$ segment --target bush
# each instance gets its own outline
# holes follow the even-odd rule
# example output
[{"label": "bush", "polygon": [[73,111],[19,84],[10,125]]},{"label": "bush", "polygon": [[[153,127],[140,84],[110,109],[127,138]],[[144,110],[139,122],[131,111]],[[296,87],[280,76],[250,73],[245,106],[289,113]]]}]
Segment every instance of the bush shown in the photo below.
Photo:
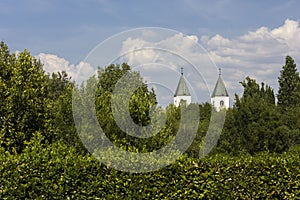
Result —
[{"label": "bush", "polygon": [[202,199],[236,199],[269,198],[288,199],[295,198],[300,195],[299,168],[300,164],[299,153],[289,153],[280,155],[267,153],[259,154],[255,156],[233,157],[217,155],[199,160],[187,157],[183,157],[171,165],[155,172],[140,174],[121,172],[107,167],[99,162],[89,155],[80,155],[72,148],[60,142],[48,145],[41,145],[42,136],[38,133],[21,154],[11,154],[2,148],[0,158],[0,170],[1,174],[0,181],[0,199],[22,199],[26,198],[33,199],[114,199]]}]

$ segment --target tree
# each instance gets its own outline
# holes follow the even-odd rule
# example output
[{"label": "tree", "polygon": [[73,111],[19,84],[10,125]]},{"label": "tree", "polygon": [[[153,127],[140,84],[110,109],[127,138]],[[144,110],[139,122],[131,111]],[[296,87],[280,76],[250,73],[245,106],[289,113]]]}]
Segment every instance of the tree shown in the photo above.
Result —
[{"label": "tree", "polygon": [[278,77],[279,87],[277,98],[278,98],[278,105],[285,110],[289,108],[293,107],[300,103],[300,80],[299,73],[297,70],[296,65],[294,62],[293,58],[289,56],[286,56],[286,62],[281,71],[280,72],[280,76]]},{"label": "tree", "polygon": [[212,107],[211,104],[207,103],[203,103],[199,104],[200,117],[198,129],[197,134],[194,139],[192,143],[186,152],[190,157],[193,157],[198,158],[199,156],[199,152],[203,143],[204,137],[206,136],[208,129],[209,126],[211,122]]},{"label": "tree", "polygon": [[46,80],[46,94],[48,102],[47,109],[47,114],[51,119],[50,123],[53,128],[52,130],[57,136],[56,140],[62,139],[67,145],[72,146],[76,146],[79,151],[85,150],[82,145],[77,133],[73,118],[72,103],[72,98],[73,90],[75,87],[75,82],[71,81],[71,77],[68,76],[67,72],[61,71],[62,72],[52,73],[52,75],[47,75]]},{"label": "tree", "polygon": [[236,102],[232,110],[227,115],[223,134],[221,135],[221,139],[219,143],[219,147],[224,150],[235,154],[241,152],[247,152],[251,154],[254,154],[261,151],[268,151],[281,153],[289,148],[288,132],[284,132],[285,128],[280,128],[283,124],[280,117],[280,114],[277,110],[275,104],[275,99],[273,89],[269,86],[262,83],[260,87],[254,79],[247,77],[246,80],[241,83],[244,88],[244,92],[241,98],[237,94],[235,98]]},{"label": "tree", "polygon": [[44,132],[46,140],[52,140],[55,134],[47,131],[51,130],[48,121],[46,111],[47,100],[45,91],[46,83],[45,81],[46,77],[44,73],[42,64],[37,60],[31,56],[29,52],[25,50],[17,55],[9,53],[8,47],[2,42],[0,45],[0,90],[1,96],[0,105],[1,109],[0,128],[0,136],[1,146],[10,151],[15,151],[20,152],[25,146],[25,142],[30,140],[35,132]]},{"label": "tree", "polygon": [[279,87],[277,98],[278,98],[278,105],[280,109],[281,113],[281,119],[284,125],[290,129],[291,137],[291,143],[299,143],[300,121],[300,111],[299,113],[300,107],[300,77],[293,59],[289,56],[286,57],[286,62],[283,68],[280,72],[280,76],[278,77]]},{"label": "tree", "polygon": [[68,76],[67,72],[63,71],[62,72],[52,73],[50,77],[49,73],[46,78],[47,85],[46,88],[46,93],[48,98],[54,101],[58,99],[59,97],[60,96],[65,93],[67,87],[70,85],[73,87],[74,83],[71,82],[71,78]]},{"label": "tree", "polygon": [[[140,151],[144,150],[151,151],[159,148],[165,144],[165,143],[171,135],[171,126],[164,126],[159,132],[159,124],[162,122],[159,120],[164,118],[163,110],[156,106],[157,102],[154,90],[148,90],[148,86],[143,81],[142,77],[135,71],[131,71],[130,66],[125,63],[118,65],[113,64],[108,66],[103,69],[99,67],[98,74],[98,86],[97,86],[95,102],[97,118],[101,127],[111,141],[114,141],[117,145],[126,149],[133,147]],[[150,124],[154,124],[154,129],[157,129],[158,133],[154,137],[142,138],[134,137],[127,133],[141,134],[140,133],[136,126],[127,126],[128,119],[133,121],[138,127],[144,127]],[[113,100],[118,100],[120,97],[117,113],[118,111],[121,122],[125,112],[126,114],[129,106],[130,117],[128,117],[122,122],[126,130],[120,128],[119,124],[116,123],[116,116],[113,115],[112,104]],[[124,89],[121,95],[117,97],[114,93],[116,86],[122,78],[126,77],[126,75],[132,75],[136,81],[124,81],[121,83]],[[135,83],[133,82],[140,83],[140,86],[133,92],[129,90]],[[150,113],[156,113],[156,116],[150,118]],[[131,94],[129,99],[124,98],[127,94]]]}]

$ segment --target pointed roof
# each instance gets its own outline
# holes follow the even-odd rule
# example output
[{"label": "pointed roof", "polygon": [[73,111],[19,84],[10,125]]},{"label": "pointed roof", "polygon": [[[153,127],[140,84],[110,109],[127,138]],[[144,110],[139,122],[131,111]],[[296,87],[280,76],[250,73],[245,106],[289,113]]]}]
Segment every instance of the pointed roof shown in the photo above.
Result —
[{"label": "pointed roof", "polygon": [[181,70],[181,75],[176,91],[174,95],[174,97],[179,96],[191,96],[188,88],[183,76],[183,67]]},{"label": "pointed roof", "polygon": [[219,77],[216,84],[211,97],[222,96],[227,96],[227,97],[229,96],[224,83],[221,77],[221,69],[218,70],[220,70]]}]

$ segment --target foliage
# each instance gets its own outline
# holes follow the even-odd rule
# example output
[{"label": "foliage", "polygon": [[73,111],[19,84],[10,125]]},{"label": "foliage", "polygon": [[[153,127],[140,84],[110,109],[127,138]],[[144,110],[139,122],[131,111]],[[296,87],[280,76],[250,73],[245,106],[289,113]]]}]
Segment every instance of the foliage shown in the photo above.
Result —
[{"label": "foliage", "polygon": [[83,148],[78,138],[73,120],[72,111],[72,92],[74,85],[65,71],[54,73],[51,76],[44,73],[42,64],[37,60],[26,50],[17,54],[11,53],[5,43],[1,41],[0,46],[0,113],[2,114],[0,118],[0,145],[11,152],[20,152],[26,147],[25,143],[31,139],[35,132],[40,132],[44,135],[44,139],[51,143],[62,138],[69,145],[78,146],[81,151]]},{"label": "foliage", "polygon": [[284,125],[289,128],[289,131],[291,135],[290,138],[292,144],[299,144],[300,120],[300,80],[299,73],[293,59],[289,56],[286,57],[286,62],[281,71],[280,70],[280,75],[278,79],[279,87],[278,96],[277,94],[278,101],[278,105],[280,109],[281,115],[281,119]]},{"label": "foliage", "polygon": [[[155,94],[153,90],[149,91],[146,84],[142,80],[140,76],[137,72],[133,72],[127,64],[123,63],[122,65],[116,65],[112,64],[104,69],[99,68],[98,72],[98,85],[96,93],[96,112],[100,125],[110,140],[120,147],[130,151],[152,151],[160,148],[166,144],[172,137],[174,128],[171,124],[162,127],[160,131],[155,136],[147,138],[139,138],[130,136],[128,133],[133,132],[139,135],[139,131],[133,126],[128,126],[128,118],[141,127],[145,127],[151,123],[156,127],[160,127],[161,119],[165,119],[163,111],[161,108],[156,106],[157,103]],[[111,105],[113,98],[118,98],[113,95],[116,84],[121,84],[117,82],[127,74],[130,74],[137,78],[136,82],[141,85],[133,92],[129,101],[129,106],[125,105],[128,103],[124,100],[119,103],[123,104],[118,106],[118,113],[126,113],[128,107],[130,115],[122,124],[127,130],[120,129],[120,124],[116,124],[116,116],[113,116]],[[131,81],[123,81],[123,86],[125,89],[125,94],[131,94],[129,88],[133,87],[134,83]],[[156,114],[150,117],[150,110]],[[121,114],[122,118],[125,115]]]},{"label": "foliage", "polygon": [[236,102],[233,109],[228,114],[223,134],[219,143],[220,149],[234,153],[246,152],[252,154],[264,151],[276,152],[281,153],[287,150],[289,146],[289,131],[281,122],[279,113],[275,105],[275,99],[273,89],[263,83],[259,86],[256,81],[248,77],[241,83],[244,88],[244,93],[240,99],[236,94]]},{"label": "foliage", "polygon": [[88,155],[79,155],[74,148],[66,146],[63,142],[54,143],[49,145],[41,145],[42,138],[41,134],[36,134],[21,154],[13,155],[2,148],[0,156],[0,174],[0,199],[7,199],[89,199],[188,199],[275,199],[294,199],[300,195],[299,167],[300,165],[299,150],[281,155],[266,153],[258,154],[254,156],[233,157],[226,155],[216,155],[200,159],[183,157],[171,165],[155,172],[140,174],[121,172],[107,167]]},{"label": "foliage", "polygon": [[209,127],[211,118],[212,106],[208,103],[201,103],[203,104],[199,104],[200,119],[199,122],[197,134],[194,139],[193,143],[190,146],[186,152],[186,153],[188,156],[198,158],[199,156],[199,152],[203,143],[203,138],[205,137]]},{"label": "foliage", "polygon": [[65,71],[61,71],[63,72],[52,73],[52,75],[46,77],[46,91],[48,102],[47,108],[48,108],[47,114],[53,119],[49,122],[55,131],[57,136],[56,140],[62,139],[67,145],[72,146],[76,146],[79,151],[85,150],[77,134],[76,129],[73,118],[72,109],[72,95],[75,88],[75,82],[72,82],[71,79]]},{"label": "foliage", "polygon": [[280,72],[280,76],[278,78],[279,87],[278,92],[277,99],[278,97],[278,105],[282,107],[284,109],[293,107],[299,104],[300,102],[300,80],[299,73],[292,57],[288,56],[286,56],[286,60],[285,64]]},{"label": "foliage", "polygon": [[35,132],[40,131],[45,134],[45,139],[50,140],[55,136],[51,131],[48,132],[51,128],[47,122],[46,107],[48,102],[47,102],[45,90],[46,85],[45,82],[45,75],[41,63],[31,56],[29,52],[25,50],[17,55],[9,53],[8,47],[2,42],[0,45],[0,89],[1,96],[0,105],[1,118],[0,119],[0,132],[1,146],[10,151],[15,151],[20,152],[24,147],[24,143],[29,140]]},{"label": "foliage", "polygon": [[[0,178],[0,199],[180,199],[293,199],[300,196],[299,168],[300,164],[299,153],[300,133],[300,87],[299,74],[293,59],[288,55],[279,77],[278,107],[276,104],[273,89],[263,83],[259,85],[255,80],[248,77],[241,84],[245,90],[242,97],[236,95],[234,107],[226,111],[225,125],[217,147],[207,158],[197,159],[201,145],[210,125],[220,118],[211,119],[212,111],[210,103],[194,104],[186,108],[170,105],[164,110],[156,105],[156,98],[154,90],[150,90],[138,73],[131,70],[130,66],[124,63],[120,65],[112,65],[99,69],[98,79],[94,76],[79,88],[75,85],[64,71],[48,75],[44,73],[42,64],[26,50],[17,54],[11,53],[5,43],[1,41],[0,46]],[[195,116],[182,117],[189,109],[200,110],[200,117],[197,135],[185,155],[171,165],[154,172],[139,174],[120,172],[102,164],[85,151],[77,135],[72,113],[72,103],[80,100],[72,98],[73,92],[96,97],[96,102],[88,102],[96,105],[97,119],[111,141],[125,150],[133,152],[148,152],[157,150],[169,143],[179,131],[185,131],[175,143],[183,141],[189,136],[191,127],[180,128],[181,120],[189,120]],[[125,94],[130,94],[129,102],[122,102],[119,108],[119,113],[126,113],[128,103],[130,118],[137,125],[144,128],[153,123],[154,130],[159,130],[156,135],[148,138],[138,138],[128,135],[128,133],[140,133],[138,129],[130,127],[124,131],[117,124],[111,106],[113,100],[119,100],[114,93],[119,80],[127,74],[134,75],[140,86],[133,92],[129,89],[134,85],[129,81],[123,83]],[[88,86],[97,83],[96,95]],[[115,156],[119,159],[118,155],[112,155],[107,152],[106,157]],[[158,162],[149,157],[149,162],[154,163]],[[95,143],[102,139],[91,138]],[[165,124],[160,128],[160,122],[165,120]],[[170,156],[163,161],[174,158]],[[123,160],[128,164],[131,160]]]}]

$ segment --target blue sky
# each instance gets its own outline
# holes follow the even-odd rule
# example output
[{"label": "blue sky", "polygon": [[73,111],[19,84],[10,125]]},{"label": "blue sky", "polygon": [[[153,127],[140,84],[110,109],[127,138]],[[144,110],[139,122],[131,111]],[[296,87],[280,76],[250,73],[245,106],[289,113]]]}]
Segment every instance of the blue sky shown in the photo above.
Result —
[{"label": "blue sky", "polygon": [[[0,5],[0,38],[6,42],[12,51],[27,49],[34,55],[42,55],[45,61],[53,64],[47,68],[51,70],[64,69],[75,70],[85,58],[88,53],[98,44],[109,37],[120,32],[139,27],[159,27],[173,29],[187,35],[197,36],[197,41],[207,49],[215,63],[223,68],[224,78],[232,97],[235,92],[240,93],[241,88],[238,83],[248,74],[260,81],[265,81],[277,90],[276,79],[283,64],[285,55],[290,54],[295,58],[296,62],[300,59],[300,49],[296,44],[300,44],[300,40],[298,22],[300,18],[300,1],[279,0],[253,1],[222,0],[218,1],[209,0],[205,1],[182,0],[166,1],[161,0],[145,1],[81,0],[28,0],[24,1],[18,0],[1,0]],[[266,53],[266,47],[271,50]],[[57,58],[57,62],[52,61]],[[225,79],[230,76],[230,80]],[[62,66],[58,65],[63,62]]]},{"label": "blue sky", "polygon": [[270,28],[274,28],[281,25],[286,18],[297,20],[300,18],[299,13],[300,2],[283,0],[279,1],[239,1],[235,0],[215,1],[191,1],[187,0],[163,1],[158,0],[150,1],[124,1],[102,0],[28,0],[24,1],[16,0],[2,0],[0,3],[1,10],[0,15],[0,37],[7,42],[12,50],[21,50],[27,47],[34,55],[42,52],[53,53],[63,57],[74,63],[78,62],[83,59],[85,54],[101,41],[112,35],[125,30],[138,27],[149,26],[169,28],[180,31],[186,34],[201,35],[209,35],[220,34],[227,37],[231,37],[243,34],[262,26],[266,26]]}]

